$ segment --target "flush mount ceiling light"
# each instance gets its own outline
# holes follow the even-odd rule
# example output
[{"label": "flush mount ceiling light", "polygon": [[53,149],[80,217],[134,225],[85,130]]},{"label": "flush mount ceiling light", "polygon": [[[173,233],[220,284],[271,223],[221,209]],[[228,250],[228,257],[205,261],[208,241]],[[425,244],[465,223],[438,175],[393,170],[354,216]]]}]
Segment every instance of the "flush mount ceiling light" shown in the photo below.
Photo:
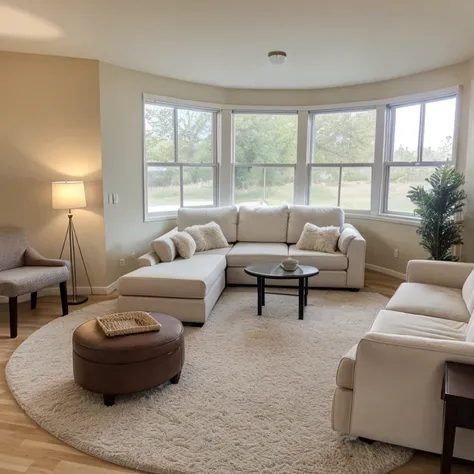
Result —
[{"label": "flush mount ceiling light", "polygon": [[285,63],[287,59],[287,54],[283,51],[272,51],[268,53],[268,57],[271,64],[277,65],[281,65]]}]

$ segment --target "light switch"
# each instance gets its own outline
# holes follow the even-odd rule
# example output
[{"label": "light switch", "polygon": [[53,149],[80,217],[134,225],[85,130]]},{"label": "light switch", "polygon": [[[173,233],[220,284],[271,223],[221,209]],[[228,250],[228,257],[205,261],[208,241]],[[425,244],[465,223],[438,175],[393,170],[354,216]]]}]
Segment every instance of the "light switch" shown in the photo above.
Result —
[{"label": "light switch", "polygon": [[117,193],[114,193],[112,196],[112,203],[114,204],[118,204],[119,202],[119,198]]}]

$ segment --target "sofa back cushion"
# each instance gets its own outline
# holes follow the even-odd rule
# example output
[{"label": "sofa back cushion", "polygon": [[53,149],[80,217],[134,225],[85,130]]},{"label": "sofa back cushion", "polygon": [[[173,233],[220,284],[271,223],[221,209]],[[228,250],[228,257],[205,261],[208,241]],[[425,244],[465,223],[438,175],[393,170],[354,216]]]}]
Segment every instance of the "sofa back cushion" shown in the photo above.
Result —
[{"label": "sofa back cushion", "polygon": [[287,241],[289,244],[293,244],[297,243],[302,233],[306,223],[310,223],[319,227],[335,226],[338,227],[342,230],[344,222],[344,211],[339,207],[325,207],[315,206],[293,205],[289,207],[289,215]]},{"label": "sofa back cushion", "polygon": [[472,315],[474,311],[474,269],[468,277],[465,282],[462,289],[462,296],[470,314]]},{"label": "sofa back cushion", "polygon": [[237,234],[238,210],[236,206],[224,206],[226,207],[206,208],[180,208],[178,211],[178,230],[182,231],[187,227],[195,225],[200,225],[207,224],[213,221],[219,225],[227,240],[230,244],[237,241]]},{"label": "sofa back cushion", "polygon": [[6,227],[2,227],[0,230],[0,271],[8,270],[14,268],[24,266],[24,254],[29,245],[28,243],[26,231],[20,228]]},{"label": "sofa back cushion", "polygon": [[238,234],[237,232],[238,241],[243,242],[274,242],[285,243],[286,241],[288,222],[288,206],[269,206],[253,207],[241,206],[239,211]]}]

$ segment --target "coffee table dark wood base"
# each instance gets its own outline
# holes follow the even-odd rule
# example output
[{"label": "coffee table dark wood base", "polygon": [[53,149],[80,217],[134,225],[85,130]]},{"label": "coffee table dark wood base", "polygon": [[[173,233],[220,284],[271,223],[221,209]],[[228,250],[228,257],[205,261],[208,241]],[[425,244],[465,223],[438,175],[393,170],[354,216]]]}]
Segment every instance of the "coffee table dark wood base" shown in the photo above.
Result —
[{"label": "coffee table dark wood base", "polygon": [[308,278],[303,278],[299,279],[298,294],[285,293],[279,292],[265,292],[265,277],[257,277],[257,286],[258,308],[257,313],[260,317],[262,314],[262,309],[265,304],[265,294],[272,294],[288,296],[298,296],[298,319],[303,321],[304,317],[304,309],[307,305],[309,284],[308,283]]},{"label": "coffee table dark wood base", "polygon": [[[262,309],[265,304],[265,294],[276,294],[288,296],[298,296],[298,319],[304,320],[304,309],[308,301],[309,278],[319,274],[319,270],[315,267],[304,265],[300,265],[295,271],[291,272],[284,270],[278,262],[269,262],[265,263],[250,265],[244,269],[246,274],[256,277],[257,281],[257,293],[258,303],[257,314],[262,316]],[[274,280],[298,280],[298,291],[297,295],[287,293],[269,292],[265,292],[265,283],[267,279]]]}]

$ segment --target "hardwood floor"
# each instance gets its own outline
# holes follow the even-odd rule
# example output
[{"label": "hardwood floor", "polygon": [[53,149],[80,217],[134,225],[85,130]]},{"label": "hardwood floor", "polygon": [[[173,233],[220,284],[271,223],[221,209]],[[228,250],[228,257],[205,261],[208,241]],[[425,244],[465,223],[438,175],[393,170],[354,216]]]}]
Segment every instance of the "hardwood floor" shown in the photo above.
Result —
[{"label": "hardwood floor", "polygon": [[[13,340],[9,338],[8,305],[0,303],[0,364],[1,368],[0,379],[0,474],[13,473],[42,474],[112,474],[135,471],[105,462],[82,453],[58,440],[35,424],[18,406],[10,393],[5,380],[5,366],[11,354],[31,333],[61,314],[61,307],[59,297],[39,297],[36,310],[30,310],[29,303],[20,303],[18,338]],[[399,474],[439,474],[439,456],[418,452],[408,464],[392,472]],[[390,297],[402,281],[395,278],[367,270],[365,291],[376,292]],[[453,468],[453,474],[474,474],[474,466],[461,464]],[[84,306],[117,297],[113,294],[108,296],[92,296]]]}]

